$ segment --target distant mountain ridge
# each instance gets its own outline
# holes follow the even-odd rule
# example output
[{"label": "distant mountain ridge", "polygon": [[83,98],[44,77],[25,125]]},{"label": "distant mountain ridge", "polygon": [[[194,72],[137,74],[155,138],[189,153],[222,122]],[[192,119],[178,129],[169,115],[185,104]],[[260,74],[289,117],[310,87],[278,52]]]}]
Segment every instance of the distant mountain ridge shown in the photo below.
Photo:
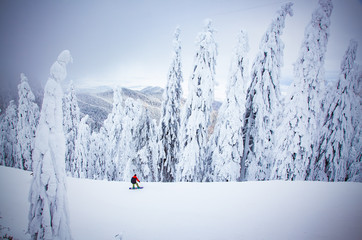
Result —
[{"label": "distant mountain ridge", "polygon": [[[93,129],[98,129],[102,126],[104,121],[112,110],[113,104],[113,97],[114,89],[107,87],[102,87],[97,89],[80,89],[76,90],[76,95],[78,99],[78,103],[82,116],[89,115],[90,119],[90,123]],[[124,99],[131,98],[140,101],[143,105],[149,112],[151,117],[152,118],[158,121],[160,117],[160,110],[162,101],[163,89],[159,87],[147,87],[141,90],[135,90],[128,88],[122,88],[122,96]]]},{"label": "distant mountain ridge", "polygon": [[[113,94],[114,90],[110,87],[98,87],[100,88],[86,89],[76,89],[76,95],[78,99],[78,103],[82,116],[89,115],[89,123],[93,130],[97,130],[101,127],[111,111],[113,106]],[[160,87],[149,86],[139,90],[122,87],[122,95],[123,99],[131,98],[140,101],[143,105],[150,113],[150,117],[158,122],[161,116],[161,107],[163,99],[163,95],[164,89]],[[216,121],[218,110],[222,103],[214,100],[213,107],[213,112],[211,118],[210,132],[212,132]]]}]

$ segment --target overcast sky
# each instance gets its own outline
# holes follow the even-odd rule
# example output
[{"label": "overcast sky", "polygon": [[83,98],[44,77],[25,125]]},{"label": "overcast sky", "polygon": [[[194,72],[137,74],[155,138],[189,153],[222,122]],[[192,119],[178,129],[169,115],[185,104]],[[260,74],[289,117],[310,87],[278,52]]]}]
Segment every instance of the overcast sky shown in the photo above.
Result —
[{"label": "overcast sky", "polygon": [[[219,52],[217,60],[216,79],[219,84],[215,89],[217,99],[222,99],[228,75],[232,51],[236,41],[236,35],[242,29],[248,33],[250,46],[249,61],[251,65],[256,55],[261,38],[276,12],[285,1],[263,0],[151,0],[147,1],[139,0],[72,1],[68,0],[56,1],[0,0],[0,77],[2,92],[17,91],[16,87],[20,80],[20,73],[24,73],[28,77],[32,87],[44,85],[49,75],[49,68],[62,50],[69,49],[75,61],[68,68],[68,80],[72,80],[78,86],[105,85],[109,84],[130,87],[151,85],[165,87],[167,78],[167,72],[171,62],[173,33],[178,25],[181,29],[181,34],[183,73],[186,87],[192,71],[196,37],[203,27],[203,19],[208,18],[213,20],[214,27],[217,31],[215,35]],[[334,7],[331,22],[331,32],[325,66],[328,78],[337,78],[340,63],[351,38],[357,39],[359,46],[357,62],[362,63],[362,0],[333,0]],[[282,38],[285,44],[284,66],[282,69],[281,84],[289,84],[293,77],[293,63],[296,61],[304,34],[304,30],[311,18],[311,14],[317,6],[317,0],[294,0],[294,16],[286,18],[286,27]]]}]

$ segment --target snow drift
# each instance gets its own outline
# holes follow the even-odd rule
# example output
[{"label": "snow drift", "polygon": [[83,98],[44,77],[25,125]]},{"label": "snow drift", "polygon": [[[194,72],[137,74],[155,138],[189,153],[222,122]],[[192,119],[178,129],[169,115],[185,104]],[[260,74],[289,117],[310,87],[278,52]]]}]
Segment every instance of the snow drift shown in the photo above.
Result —
[{"label": "snow drift", "polygon": [[[117,239],[128,240],[155,239],[159,240],[168,239],[230,239],[253,239],[362,239],[362,183],[300,182],[273,181],[259,182],[190,183],[140,183],[146,188],[134,191],[127,190],[131,183],[99,181],[73,178],[67,177],[70,223],[73,239]],[[31,239],[26,233],[29,208],[28,195],[32,177],[29,172],[0,166],[0,236],[11,235],[18,239]]]}]

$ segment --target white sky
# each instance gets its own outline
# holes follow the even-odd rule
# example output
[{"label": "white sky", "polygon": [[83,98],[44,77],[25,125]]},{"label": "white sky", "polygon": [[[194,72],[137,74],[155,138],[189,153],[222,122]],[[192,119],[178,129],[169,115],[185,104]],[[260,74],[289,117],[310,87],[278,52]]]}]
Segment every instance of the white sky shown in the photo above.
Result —
[{"label": "white sky", "polygon": [[[219,53],[217,60],[216,78],[218,85],[215,89],[216,99],[223,100],[228,74],[232,51],[236,41],[236,35],[242,29],[248,33],[250,49],[249,56],[250,69],[257,52],[261,38],[280,6],[287,1],[267,0],[198,0],[154,0],[144,1],[140,0],[72,1],[18,1],[2,0],[0,4],[0,74],[1,86],[11,86],[15,89],[20,80],[20,73],[24,71],[33,85],[42,84],[47,80],[50,66],[62,50],[69,49],[75,61],[69,67],[68,80],[72,80],[77,86],[116,85],[128,87],[146,86],[148,85],[165,87],[168,69],[171,64],[173,32],[178,25],[181,29],[182,58],[184,82],[183,89],[187,93],[187,83],[192,73],[196,36],[202,30],[204,18],[211,18],[217,31],[215,35]],[[362,15],[362,2],[357,0],[333,0],[334,7],[331,22],[331,32],[325,66],[327,77],[331,79],[337,78],[341,61],[350,39],[354,37],[362,47],[361,19]],[[304,34],[304,30],[311,18],[311,14],[318,4],[316,0],[294,0],[294,16],[286,18],[286,26],[282,38],[285,44],[284,57],[284,65],[282,69],[281,84],[288,85],[293,77],[293,63],[296,61]],[[359,50],[357,61],[362,64],[361,50]]]}]

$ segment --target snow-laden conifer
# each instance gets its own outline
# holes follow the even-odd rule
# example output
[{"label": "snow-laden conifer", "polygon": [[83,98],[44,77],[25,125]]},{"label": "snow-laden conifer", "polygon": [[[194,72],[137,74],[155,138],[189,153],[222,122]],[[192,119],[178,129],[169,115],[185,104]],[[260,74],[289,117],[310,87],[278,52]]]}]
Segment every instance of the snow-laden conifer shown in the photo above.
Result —
[{"label": "snow-laden conifer", "polygon": [[17,138],[17,124],[18,118],[17,111],[17,107],[14,100],[11,100],[8,107],[6,109],[3,117],[1,121],[1,128],[0,151],[0,155],[1,159],[0,160],[1,164],[10,167],[14,167],[16,159],[15,157],[17,154],[16,148]]},{"label": "snow-laden conifer", "polygon": [[234,51],[230,69],[230,74],[226,92],[226,99],[223,103],[219,111],[217,122],[210,140],[209,155],[211,159],[211,164],[210,169],[208,172],[209,176],[207,178],[214,181],[235,181],[244,179],[245,164],[242,160],[243,152],[243,131],[247,84],[248,80],[247,71],[247,58],[246,56],[249,49],[247,34],[242,31],[238,34],[238,41]]},{"label": "snow-laden conifer", "polygon": [[36,131],[35,146],[33,154],[33,175],[29,196],[30,205],[29,212],[29,220],[28,231],[33,239],[72,239],[70,231],[67,198],[65,164],[65,139],[63,127],[63,113],[62,106],[63,92],[60,83],[66,78],[66,66],[72,59],[69,51],[65,50],[58,56],[57,60],[52,66],[50,70],[50,76],[45,86],[43,102],[40,117],[39,124]]},{"label": "snow-laden conifer", "polygon": [[121,141],[120,144],[120,148],[123,150],[120,157],[121,161],[119,167],[120,176],[119,180],[124,181],[128,181],[134,174],[138,174],[135,171],[135,165],[132,160],[135,158],[137,152],[136,151],[135,141],[134,137],[136,133],[139,120],[141,113],[140,103],[128,98],[125,100],[123,113],[124,115],[122,120],[123,122],[123,129],[120,137]]},{"label": "snow-laden conifer", "polygon": [[20,168],[26,170],[32,170],[32,154],[34,147],[35,133],[39,118],[39,108],[35,101],[35,97],[29,85],[27,77],[23,74],[21,74],[21,81],[18,87],[19,102],[18,103],[18,111],[17,134],[17,163],[15,167]]},{"label": "snow-laden conifer", "polygon": [[120,177],[120,181],[129,181],[131,177],[135,174],[145,181],[153,181],[155,178],[155,166],[154,166],[157,148],[155,134],[155,129],[153,121],[150,118],[148,113],[142,104],[138,101],[128,98],[125,102],[123,120],[123,129],[122,131],[120,148],[123,150],[120,159],[122,160],[119,167]]},{"label": "snow-laden conifer", "polygon": [[181,125],[181,138],[180,142],[181,152],[180,158],[177,167],[177,181],[201,181],[205,173],[207,141],[208,141],[208,130],[214,97],[215,71],[217,51],[217,45],[214,39],[214,30],[212,26],[212,20],[206,19],[204,30],[198,35],[197,42],[197,48],[194,63],[194,67],[192,75],[189,81],[189,86],[188,97],[182,114]]},{"label": "snow-laden conifer", "polygon": [[330,18],[333,7],[330,0],[320,0],[318,8],[313,12],[311,21],[307,26],[305,30],[305,38],[302,44],[299,57],[295,65],[295,79],[290,89],[290,93],[287,97],[283,120],[277,131],[278,138],[276,145],[275,161],[272,176],[273,179],[297,180],[305,180],[308,174],[310,168],[314,167],[309,165],[316,150],[315,142],[318,138],[319,123],[320,119],[323,115],[324,79],[324,72],[323,67],[329,34]]},{"label": "snow-laden conifer", "polygon": [[180,130],[180,111],[182,92],[181,83],[183,79],[181,68],[181,46],[179,37],[181,29],[177,28],[174,35],[174,39],[173,43],[174,47],[174,53],[172,62],[169,70],[166,88],[164,92],[161,110],[161,117],[159,127],[160,132],[158,136],[159,160],[158,164],[159,174],[158,180],[168,182],[175,181],[176,169],[176,165],[178,161],[179,149],[179,139],[178,135]]},{"label": "snow-laden conifer", "polygon": [[281,35],[284,28],[287,15],[293,15],[292,7],[293,3],[286,3],[279,11],[264,35],[260,44],[260,50],[252,66],[251,79],[251,83],[247,93],[244,131],[245,131],[244,153],[243,158],[247,165],[246,176],[247,180],[267,180],[270,176],[271,166],[273,162],[273,156],[272,151],[274,143],[274,132],[277,125],[277,121],[279,117],[281,106],[281,96],[279,83],[280,73],[280,69],[283,64],[283,55],[284,45],[281,39]]},{"label": "snow-laden conifer", "polygon": [[357,79],[357,75],[355,62],[357,51],[357,41],[351,40],[350,44],[344,56],[341,66],[341,71],[339,79],[336,86],[336,91],[334,94],[334,98],[328,108],[321,132],[318,148],[316,154],[316,163],[311,165],[315,168],[311,172],[311,179],[315,180],[332,181],[343,181],[347,180],[348,168],[353,161],[350,154],[353,147],[361,149],[360,142],[353,143],[353,139],[360,129],[356,129],[357,125],[354,121],[362,116],[357,114],[356,108],[360,103],[360,96],[356,95],[353,88]]},{"label": "snow-laden conifer", "polygon": [[87,124],[88,118],[88,114],[81,119],[81,120],[78,127],[78,132],[77,137],[75,140],[75,144],[74,161],[76,166],[75,167],[75,173],[74,177],[83,178],[93,178],[94,169],[94,165],[90,160],[90,138],[91,134],[89,125]]},{"label": "snow-laden conifer", "polygon": [[75,143],[77,138],[78,128],[80,120],[80,110],[78,105],[78,101],[76,96],[74,86],[72,82],[71,83],[69,91],[65,96],[63,102],[64,125],[64,129],[66,141],[66,156],[65,160],[66,172],[70,175],[74,177],[76,176],[77,169],[74,153],[75,155]]},{"label": "snow-laden conifer", "polygon": [[136,149],[136,155],[133,157],[132,162],[135,167],[134,172],[144,181],[155,181],[157,174],[157,166],[155,166],[155,159],[157,155],[157,146],[156,139],[155,124],[153,120],[149,116],[148,110],[141,106],[142,109],[138,124],[135,133],[133,137]]},{"label": "snow-laden conifer", "polygon": [[90,143],[90,151],[89,156],[90,160],[94,165],[94,173],[93,178],[96,179],[102,180],[106,178],[106,168],[105,155],[107,147],[107,139],[106,132],[104,128],[105,127],[101,127],[99,131],[99,132],[94,131],[91,136]]},{"label": "snow-laden conifer", "polygon": [[122,160],[121,157],[123,150],[122,146],[120,146],[121,137],[121,133],[123,128],[122,124],[123,112],[123,108],[122,103],[123,105],[122,89],[118,87],[114,90],[113,99],[113,105],[112,112],[108,116],[104,123],[104,129],[106,130],[107,140],[107,147],[105,155],[107,178],[109,180],[113,180],[120,179],[119,165]]}]

